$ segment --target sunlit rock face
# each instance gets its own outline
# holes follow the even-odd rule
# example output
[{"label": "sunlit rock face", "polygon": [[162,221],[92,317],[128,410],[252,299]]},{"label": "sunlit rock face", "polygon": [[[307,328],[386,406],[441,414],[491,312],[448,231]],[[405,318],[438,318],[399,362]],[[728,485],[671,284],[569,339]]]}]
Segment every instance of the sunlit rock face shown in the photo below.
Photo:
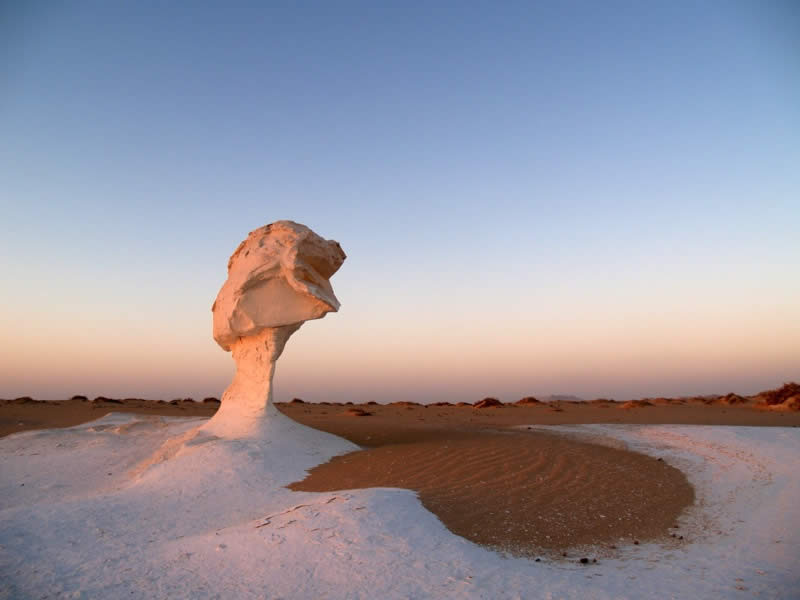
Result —
[{"label": "sunlit rock face", "polygon": [[275,410],[272,406],[272,384],[276,360],[281,354],[288,338],[307,320],[322,318],[329,312],[338,310],[339,304],[329,281],[346,257],[338,242],[323,239],[306,226],[290,221],[279,221],[251,232],[233,253],[228,264],[228,276],[212,306],[214,339],[225,351],[231,351],[236,364],[236,375],[222,397],[220,409],[203,429],[217,436],[242,437],[258,435],[259,424]]}]

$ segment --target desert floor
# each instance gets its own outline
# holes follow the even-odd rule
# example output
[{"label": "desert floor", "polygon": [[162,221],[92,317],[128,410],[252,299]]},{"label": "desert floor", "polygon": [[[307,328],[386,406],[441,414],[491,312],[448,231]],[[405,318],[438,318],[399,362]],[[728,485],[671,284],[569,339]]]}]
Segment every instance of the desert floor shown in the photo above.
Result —
[{"label": "desert floor", "polygon": [[[151,542],[164,552],[186,537],[189,558],[210,545],[242,565],[226,567],[233,579],[203,580],[208,592],[258,597],[267,584],[291,596],[367,597],[379,588],[391,597],[438,594],[430,582],[454,570],[441,594],[468,597],[524,597],[527,584],[577,598],[588,592],[583,582],[558,580],[574,565],[593,569],[590,589],[598,596],[647,597],[654,582],[682,589],[672,574],[702,578],[702,585],[724,597],[748,590],[777,597],[795,583],[787,556],[800,541],[779,532],[799,526],[797,510],[781,513],[769,503],[794,503],[799,490],[783,481],[800,463],[800,413],[758,410],[753,405],[681,400],[643,403],[561,402],[487,407],[395,403],[391,405],[279,404],[274,436],[257,447],[215,442],[188,449],[174,459],[152,462],[158,447],[214,414],[217,403],[77,400],[45,402],[21,400],[0,402],[3,472],[0,485],[8,504],[0,513],[0,569],[12,575],[8,594],[56,593],[106,589],[109,577],[85,572],[62,579],[79,564],[106,565],[108,555],[124,562],[137,559]],[[248,575],[232,588],[264,543],[288,546],[308,560],[336,558],[334,567],[313,567],[320,580],[311,586],[283,574]],[[448,548],[456,553],[421,579],[389,564],[401,557],[414,561],[417,549],[431,559]],[[184,575],[170,574],[165,588],[149,570],[152,582],[141,589],[202,598],[204,594]],[[766,562],[735,578],[743,550],[760,553]],[[495,564],[492,555],[516,561],[512,588],[502,563]],[[476,570],[475,560],[485,563],[483,585],[461,572]],[[355,567],[359,584],[344,577],[334,592],[325,586]],[[136,597],[125,577],[118,573],[111,579]],[[757,536],[746,513],[757,513],[761,524]],[[51,554],[67,541],[71,559]],[[630,565],[655,569],[649,579]],[[735,543],[735,558],[719,545]],[[548,571],[530,571],[533,565],[547,565]],[[475,555],[463,543],[484,549]],[[305,548],[304,536],[320,553]],[[297,569],[293,558],[280,563]],[[182,559],[166,563],[183,568]]]},{"label": "desert floor", "polygon": [[[800,426],[800,411],[773,411],[757,409],[752,403],[734,405],[698,400],[663,399],[641,407],[631,403],[603,401],[573,402],[543,402],[531,405],[504,404],[502,408],[475,409],[472,405],[426,405],[414,403],[375,404],[281,403],[275,404],[283,413],[306,425],[342,436],[362,446],[374,446],[393,441],[424,439],[427,431],[439,431],[443,429],[489,429],[531,424],[554,425],[602,423],[611,424],[675,424],[773,426]],[[113,399],[100,401],[78,400],[0,400],[0,437],[13,433],[34,429],[74,426],[94,420],[111,412],[132,413],[156,416],[212,417],[220,404],[213,402],[177,401],[168,402],[137,399]],[[368,419],[353,417],[358,408],[370,413]]]}]

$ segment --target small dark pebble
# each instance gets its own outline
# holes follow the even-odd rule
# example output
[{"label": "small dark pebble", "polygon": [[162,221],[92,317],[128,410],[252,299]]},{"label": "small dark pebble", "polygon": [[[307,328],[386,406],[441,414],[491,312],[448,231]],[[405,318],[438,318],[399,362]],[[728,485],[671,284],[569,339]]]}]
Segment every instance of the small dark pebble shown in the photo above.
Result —
[{"label": "small dark pebble", "polygon": [[22,483],[21,482],[20,486],[24,486],[26,484]]},{"label": "small dark pebble", "polygon": [[106,474],[109,476],[110,476],[113,474],[110,472]]},{"label": "small dark pebble", "polygon": [[536,558],[535,561],[536,562],[540,562],[541,559],[540,558]]},{"label": "small dark pebble", "polygon": [[565,552],[563,552],[562,555],[562,557],[567,557],[567,553]]},{"label": "small dark pebble", "polygon": [[592,561],[592,563],[597,563],[597,559],[595,558],[593,558]]},{"label": "small dark pebble", "polygon": [[658,457],[660,458],[656,459],[661,462],[663,462],[663,458]]},{"label": "small dark pebble", "polygon": [[611,545],[610,548],[613,549],[617,549],[617,546],[615,545]]},{"label": "small dark pebble", "polygon": [[639,545],[639,541],[637,540],[635,540],[633,541],[634,545]]},{"label": "small dark pebble", "polygon": [[583,564],[587,564],[589,563],[589,559],[585,557],[584,557],[580,559],[580,563]]},{"label": "small dark pebble", "polygon": [[679,536],[678,537],[679,540],[683,540],[684,538],[685,537],[681,535]]}]

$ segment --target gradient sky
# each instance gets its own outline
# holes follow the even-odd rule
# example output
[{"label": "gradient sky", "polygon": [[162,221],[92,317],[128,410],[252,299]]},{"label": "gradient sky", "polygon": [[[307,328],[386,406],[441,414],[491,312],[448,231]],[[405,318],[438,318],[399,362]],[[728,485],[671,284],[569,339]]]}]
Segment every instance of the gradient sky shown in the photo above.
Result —
[{"label": "gradient sky", "polygon": [[277,370],[277,397],[316,400],[457,400],[565,393],[591,398],[759,391],[800,377],[800,5],[795,2],[297,2],[12,2],[0,9],[0,397],[60,398],[75,394],[156,397],[220,395],[233,373],[233,361],[211,339],[211,305],[225,277],[227,258],[250,230],[277,219],[294,219],[341,243],[349,258],[332,280],[343,309],[304,326],[288,344]]}]

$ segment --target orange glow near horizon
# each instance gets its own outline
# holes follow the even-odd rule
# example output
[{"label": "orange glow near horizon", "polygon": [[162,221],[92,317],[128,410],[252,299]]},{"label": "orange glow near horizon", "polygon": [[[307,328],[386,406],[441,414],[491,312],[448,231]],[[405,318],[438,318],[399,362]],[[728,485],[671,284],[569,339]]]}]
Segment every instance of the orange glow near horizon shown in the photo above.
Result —
[{"label": "orange glow near horizon", "polygon": [[[434,315],[424,322],[398,314],[393,322],[375,317],[354,321],[347,313],[308,323],[291,339],[277,367],[277,398],[308,395],[309,399],[440,400],[472,400],[487,395],[504,397],[556,393],[624,398],[668,394],[754,392],[800,375],[800,325],[789,319],[791,308],[778,306],[768,315],[746,320],[729,308],[711,315],[699,310],[694,315],[678,310],[655,318],[643,311],[556,319],[508,319],[497,323],[473,319],[466,325]],[[234,368],[230,356],[219,349],[204,328],[178,330],[155,340],[142,328],[127,327],[110,339],[92,331],[40,331],[16,341],[14,352],[6,352],[3,362],[3,395],[8,396],[64,397],[72,394],[163,397],[219,395],[229,381]]]}]

